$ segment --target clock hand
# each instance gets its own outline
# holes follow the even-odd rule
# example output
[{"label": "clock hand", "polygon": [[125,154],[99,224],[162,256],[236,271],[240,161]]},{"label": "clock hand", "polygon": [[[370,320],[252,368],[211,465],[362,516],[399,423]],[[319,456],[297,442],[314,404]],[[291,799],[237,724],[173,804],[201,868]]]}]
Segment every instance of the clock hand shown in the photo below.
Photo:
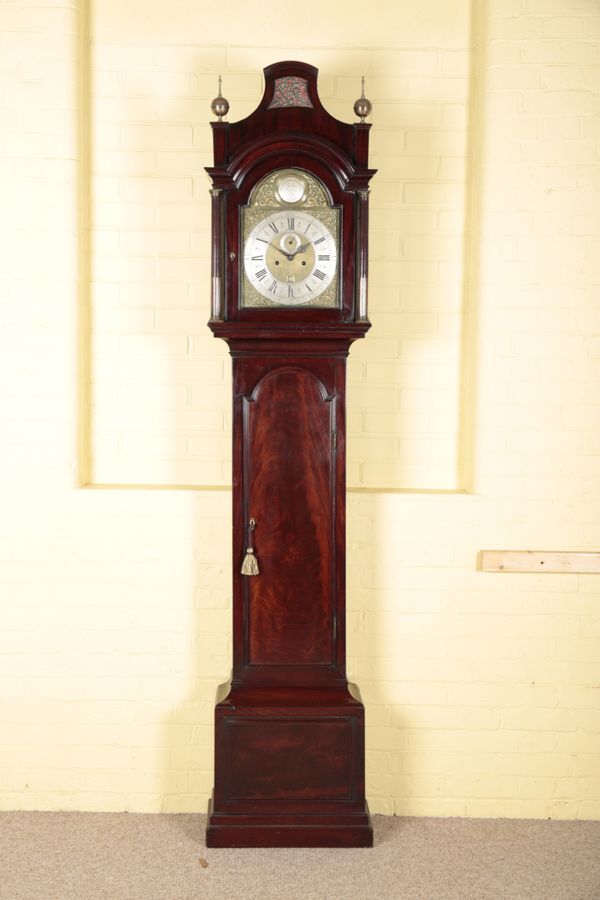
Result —
[{"label": "clock hand", "polygon": [[310,246],[311,246],[311,242],[310,241],[307,243],[299,245],[293,254],[293,255],[288,257],[290,260],[294,258],[298,253],[303,252]]},{"label": "clock hand", "polygon": [[282,255],[286,256],[289,261],[293,260],[295,254],[293,255],[288,254],[288,253],[280,248],[275,244],[273,243],[269,246],[282,254]]}]

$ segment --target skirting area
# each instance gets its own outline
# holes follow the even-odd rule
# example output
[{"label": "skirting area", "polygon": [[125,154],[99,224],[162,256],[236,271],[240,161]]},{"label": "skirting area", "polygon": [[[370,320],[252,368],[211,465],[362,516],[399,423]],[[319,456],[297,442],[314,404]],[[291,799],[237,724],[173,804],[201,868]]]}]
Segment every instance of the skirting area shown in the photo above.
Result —
[{"label": "skirting area", "polygon": [[206,850],[204,842],[205,816],[38,812],[0,813],[0,900],[236,900],[383,900],[598,900],[600,896],[600,822],[374,817],[375,847],[371,850]]}]

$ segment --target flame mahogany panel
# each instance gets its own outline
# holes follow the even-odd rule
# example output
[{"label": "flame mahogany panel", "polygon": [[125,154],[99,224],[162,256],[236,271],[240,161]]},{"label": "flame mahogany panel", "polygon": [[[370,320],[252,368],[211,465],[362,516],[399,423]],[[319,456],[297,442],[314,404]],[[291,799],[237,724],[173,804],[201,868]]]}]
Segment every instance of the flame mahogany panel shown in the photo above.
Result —
[{"label": "flame mahogany panel", "polygon": [[251,396],[244,398],[244,443],[246,507],[257,522],[255,542],[261,576],[247,579],[248,665],[331,665],[333,661],[333,638],[334,618],[332,604],[334,585],[333,502],[335,482],[335,399],[312,373],[305,369],[285,365],[272,371],[257,384]]},{"label": "flame mahogany panel", "polygon": [[234,573],[234,636],[234,681],[313,684],[344,681],[344,488],[344,405],[343,396],[344,360],[333,355],[328,359],[276,354],[272,346],[270,359],[234,353],[234,468],[238,467],[240,490],[234,494],[234,555],[241,560],[245,550],[246,523],[251,516],[256,520],[254,543],[261,574],[251,578]]}]

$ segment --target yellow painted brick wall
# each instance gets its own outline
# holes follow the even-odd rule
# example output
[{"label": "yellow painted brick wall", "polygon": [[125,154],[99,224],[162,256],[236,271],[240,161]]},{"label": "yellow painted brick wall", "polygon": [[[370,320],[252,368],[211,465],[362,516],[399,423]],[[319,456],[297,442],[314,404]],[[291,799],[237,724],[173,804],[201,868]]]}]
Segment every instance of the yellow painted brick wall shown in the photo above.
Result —
[{"label": "yellow painted brick wall", "polygon": [[230,662],[229,361],[223,346],[208,335],[208,182],[202,167],[210,162],[209,104],[221,73],[234,120],[251,112],[261,95],[260,68],[280,58],[299,58],[319,66],[321,95],[333,114],[348,121],[363,73],[374,105],[371,252],[371,334],[352,352],[349,375],[350,437],[348,552],[349,667],[367,702],[367,792],[374,812],[423,815],[600,817],[600,593],[597,575],[483,574],[475,564],[480,548],[597,550],[600,543],[600,315],[598,304],[600,217],[600,11],[595,0],[429,0],[416,4],[381,3],[372,17],[358,1],[340,8],[309,2],[291,40],[283,18],[248,15],[246,4],[227,0],[212,20],[191,0],[96,3],[92,20],[76,0],[21,1],[0,6],[2,93],[0,296],[0,476],[0,804],[2,808],[203,811],[212,783],[212,714],[216,684],[226,679]]}]

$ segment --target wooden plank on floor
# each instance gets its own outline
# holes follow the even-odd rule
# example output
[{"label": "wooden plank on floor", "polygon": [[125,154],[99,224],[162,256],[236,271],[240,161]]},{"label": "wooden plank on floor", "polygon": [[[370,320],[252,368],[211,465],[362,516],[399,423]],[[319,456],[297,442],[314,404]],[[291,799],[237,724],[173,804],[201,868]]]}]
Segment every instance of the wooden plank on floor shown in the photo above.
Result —
[{"label": "wooden plank on floor", "polygon": [[600,574],[600,552],[539,551],[493,550],[481,550],[479,556],[479,567],[481,571],[498,572],[531,572]]}]

